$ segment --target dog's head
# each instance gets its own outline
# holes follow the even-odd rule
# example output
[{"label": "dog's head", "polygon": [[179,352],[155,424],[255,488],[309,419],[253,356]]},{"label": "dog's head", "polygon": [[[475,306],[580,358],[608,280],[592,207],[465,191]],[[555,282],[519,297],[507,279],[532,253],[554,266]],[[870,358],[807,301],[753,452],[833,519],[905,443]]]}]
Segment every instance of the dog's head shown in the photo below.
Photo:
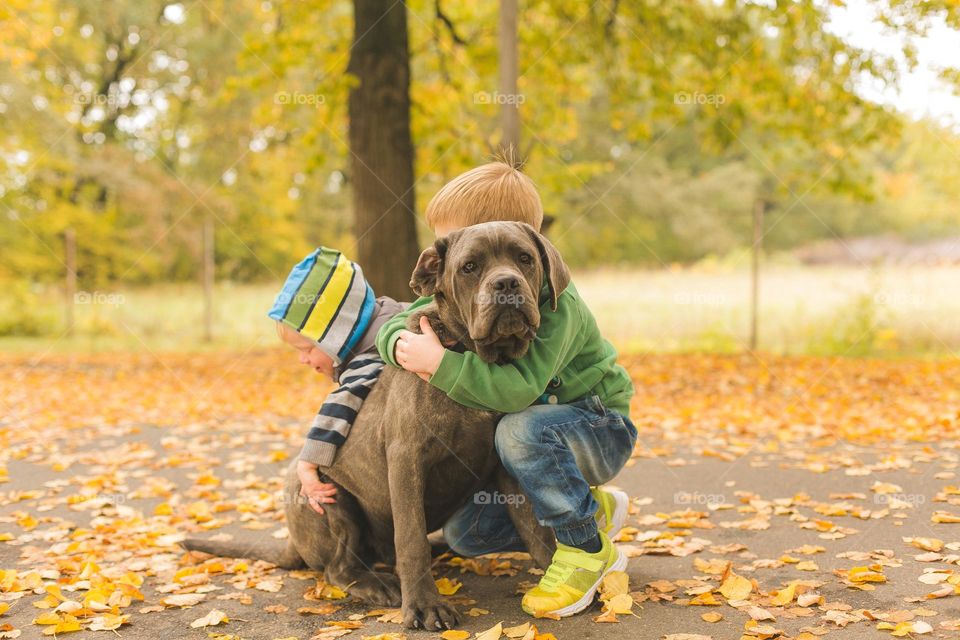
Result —
[{"label": "dog's head", "polygon": [[410,283],[411,288],[420,296],[433,295],[447,335],[457,338],[468,349],[475,351],[484,361],[501,363],[523,357],[540,326],[539,294],[545,282],[548,287],[551,309],[556,310],[557,298],[570,281],[569,271],[556,248],[530,225],[516,222],[489,222],[464,228],[439,239],[421,254]]}]

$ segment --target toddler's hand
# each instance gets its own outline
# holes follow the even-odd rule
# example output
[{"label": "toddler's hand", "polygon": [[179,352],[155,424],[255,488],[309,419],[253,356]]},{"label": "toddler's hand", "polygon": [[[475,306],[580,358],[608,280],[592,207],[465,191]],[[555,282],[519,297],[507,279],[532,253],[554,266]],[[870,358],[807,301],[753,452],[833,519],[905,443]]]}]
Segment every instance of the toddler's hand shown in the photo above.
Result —
[{"label": "toddler's hand", "polygon": [[300,495],[307,498],[309,506],[320,515],[324,514],[324,510],[321,505],[333,503],[337,500],[333,497],[337,491],[336,485],[329,483],[324,483],[320,481],[317,465],[300,459],[297,463],[297,474],[301,484]]},{"label": "toddler's hand", "polygon": [[421,316],[420,323],[422,334],[418,334],[405,330],[401,332],[395,346],[395,358],[401,367],[418,375],[423,379],[428,381],[438,368],[446,350],[433,330],[426,316]]}]

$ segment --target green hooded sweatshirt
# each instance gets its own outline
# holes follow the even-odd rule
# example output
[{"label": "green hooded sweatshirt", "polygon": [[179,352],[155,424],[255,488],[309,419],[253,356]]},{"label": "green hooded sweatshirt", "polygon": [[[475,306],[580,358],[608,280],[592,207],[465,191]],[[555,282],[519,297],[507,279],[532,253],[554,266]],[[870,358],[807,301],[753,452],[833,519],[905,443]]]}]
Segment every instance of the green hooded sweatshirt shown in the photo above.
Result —
[{"label": "green hooded sweatshirt", "polygon": [[[525,356],[511,363],[502,365],[486,363],[473,352],[458,353],[448,349],[429,383],[444,391],[452,400],[469,407],[507,413],[519,412],[536,403],[569,404],[590,395],[598,395],[605,406],[627,416],[634,391],[632,382],[626,370],[616,362],[617,354],[613,346],[601,336],[595,320],[571,282],[558,297],[556,312],[550,309],[549,294],[540,306],[541,324]],[[432,301],[433,297],[420,297],[405,311],[396,315],[381,327],[377,336],[377,347],[383,359],[393,366],[399,366],[394,357],[395,344],[411,312]]]}]

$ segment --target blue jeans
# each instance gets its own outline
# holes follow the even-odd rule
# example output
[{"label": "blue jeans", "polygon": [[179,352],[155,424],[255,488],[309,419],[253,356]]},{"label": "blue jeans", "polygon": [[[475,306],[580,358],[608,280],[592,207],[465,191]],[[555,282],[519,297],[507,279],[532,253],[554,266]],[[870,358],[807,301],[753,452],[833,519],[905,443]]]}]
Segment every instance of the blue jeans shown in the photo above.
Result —
[{"label": "blue jeans", "polygon": [[[523,411],[504,416],[498,424],[495,440],[497,451],[506,470],[518,481],[540,524],[554,529],[559,542],[572,546],[582,544],[592,539],[597,533],[595,514],[599,506],[590,493],[590,486],[602,484],[612,479],[630,458],[638,432],[628,417],[609,409],[595,395],[567,405],[534,405]],[[445,539],[454,552],[464,556],[475,556],[493,552],[524,550],[521,539],[509,516],[509,502],[525,496],[502,496],[492,487],[476,494],[448,520],[443,529]]]}]

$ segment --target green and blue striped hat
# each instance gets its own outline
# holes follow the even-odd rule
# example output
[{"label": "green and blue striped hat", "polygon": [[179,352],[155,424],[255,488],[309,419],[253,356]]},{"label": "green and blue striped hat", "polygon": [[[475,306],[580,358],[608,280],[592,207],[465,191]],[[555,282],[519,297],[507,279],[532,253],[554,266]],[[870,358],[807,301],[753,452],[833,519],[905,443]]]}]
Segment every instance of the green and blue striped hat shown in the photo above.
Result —
[{"label": "green and blue striped hat", "polygon": [[318,347],[333,359],[336,366],[345,360],[369,327],[375,309],[375,296],[372,288],[365,279],[360,266],[346,258],[338,251],[321,246],[306,257],[292,269],[267,316],[282,323],[317,343]]}]

